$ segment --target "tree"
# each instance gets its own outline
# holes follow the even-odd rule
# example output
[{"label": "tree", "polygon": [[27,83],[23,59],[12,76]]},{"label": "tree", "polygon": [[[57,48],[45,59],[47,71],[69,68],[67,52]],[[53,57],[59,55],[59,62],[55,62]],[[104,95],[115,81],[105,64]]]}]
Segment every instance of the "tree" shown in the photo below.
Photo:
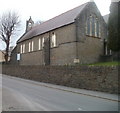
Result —
[{"label": "tree", "polygon": [[18,25],[19,27],[20,22],[18,14],[15,12],[13,12],[9,11],[9,12],[2,14],[2,16],[0,18],[0,38],[5,44],[5,51],[4,56],[6,64],[8,62],[9,52],[9,48],[11,39],[17,29]]},{"label": "tree", "polygon": [[110,13],[108,25],[108,46],[112,51],[116,52],[120,51],[120,23],[119,22],[120,18],[119,14],[120,8],[120,2],[112,2],[110,8]]}]

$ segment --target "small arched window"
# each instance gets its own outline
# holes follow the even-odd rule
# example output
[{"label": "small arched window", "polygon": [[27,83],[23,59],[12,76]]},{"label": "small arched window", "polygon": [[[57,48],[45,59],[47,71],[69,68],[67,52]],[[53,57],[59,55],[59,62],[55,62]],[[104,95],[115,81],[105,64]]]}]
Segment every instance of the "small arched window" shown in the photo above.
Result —
[{"label": "small arched window", "polygon": [[42,48],[44,48],[44,46],[45,38],[43,36],[42,41]]},{"label": "small arched window", "polygon": [[51,42],[51,47],[56,47],[56,36],[54,32],[52,33]]},{"label": "small arched window", "polygon": [[20,52],[22,55],[23,51],[23,45],[21,45],[20,48]]},{"label": "small arched window", "polygon": [[22,53],[25,53],[25,44],[23,44],[23,48]]},{"label": "small arched window", "polygon": [[99,33],[100,35],[100,28],[98,18],[97,19],[95,15],[90,15],[87,20],[86,25],[86,35],[96,37],[100,37]]},{"label": "small arched window", "polygon": [[29,47],[28,52],[31,52],[31,42],[29,42]]},{"label": "small arched window", "polygon": [[31,44],[31,51],[34,51],[34,41],[32,41]]},{"label": "small arched window", "polygon": [[41,38],[39,38],[38,43],[38,50],[41,50]]}]

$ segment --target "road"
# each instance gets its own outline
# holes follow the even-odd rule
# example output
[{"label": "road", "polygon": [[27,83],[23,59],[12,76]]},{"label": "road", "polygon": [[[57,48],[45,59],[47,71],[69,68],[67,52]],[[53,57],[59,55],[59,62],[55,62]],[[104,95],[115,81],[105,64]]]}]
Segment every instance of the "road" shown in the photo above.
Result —
[{"label": "road", "polygon": [[2,110],[5,111],[118,111],[118,102],[116,101],[100,98],[99,98],[92,96],[81,94],[71,92],[57,89],[51,87],[47,87],[43,85],[42,85],[38,82],[27,80],[12,77],[3,75],[5,76],[2,76]]}]

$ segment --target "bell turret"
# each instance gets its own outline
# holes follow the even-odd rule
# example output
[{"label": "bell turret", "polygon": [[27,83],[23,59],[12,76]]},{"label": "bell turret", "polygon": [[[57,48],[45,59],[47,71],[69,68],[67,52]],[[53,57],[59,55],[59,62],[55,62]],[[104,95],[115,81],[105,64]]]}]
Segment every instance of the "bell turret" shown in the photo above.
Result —
[{"label": "bell turret", "polygon": [[29,21],[28,19],[26,22],[26,32],[30,31],[32,28],[34,24],[34,22],[31,17],[30,15]]}]

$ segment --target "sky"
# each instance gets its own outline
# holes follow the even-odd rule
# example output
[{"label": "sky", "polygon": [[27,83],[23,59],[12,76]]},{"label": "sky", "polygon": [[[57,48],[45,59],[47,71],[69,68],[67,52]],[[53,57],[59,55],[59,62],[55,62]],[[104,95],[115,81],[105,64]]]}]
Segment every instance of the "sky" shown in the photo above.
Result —
[{"label": "sky", "polygon": [[[93,1],[93,0],[0,0],[0,15],[1,15],[6,12],[10,10],[13,11],[17,12],[20,17],[21,23],[21,25],[19,29],[19,32],[17,32],[17,35],[13,37],[13,39],[10,44],[15,46],[16,42],[24,32],[25,30],[26,20],[28,20],[30,16],[31,16],[34,21],[34,22],[39,21],[45,21],[54,17],[69,10],[78,6],[84,3],[89,1]],[[95,2],[102,15],[110,14],[109,13],[109,8],[111,1],[112,0],[94,0],[94,3]],[[5,48],[5,47],[2,41],[0,39],[0,50]]]}]

